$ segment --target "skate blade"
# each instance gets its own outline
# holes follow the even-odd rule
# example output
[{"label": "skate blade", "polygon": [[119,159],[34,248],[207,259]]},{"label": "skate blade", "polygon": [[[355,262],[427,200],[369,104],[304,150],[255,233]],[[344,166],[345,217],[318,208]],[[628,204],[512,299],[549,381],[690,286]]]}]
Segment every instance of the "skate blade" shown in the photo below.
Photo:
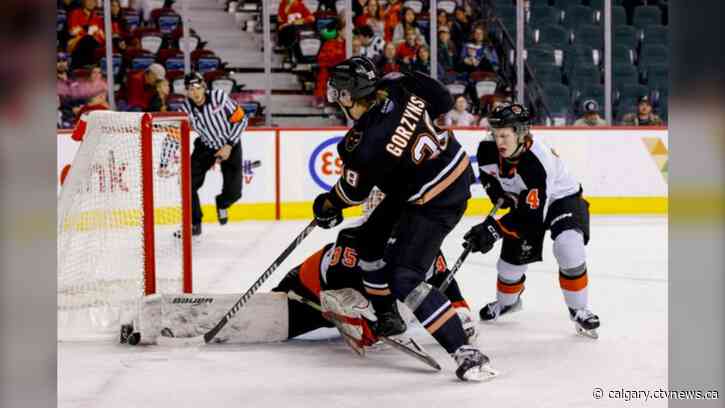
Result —
[{"label": "skate blade", "polygon": [[578,335],[589,338],[594,339],[598,339],[599,337],[598,333],[596,329],[592,329],[588,330],[578,325],[575,325],[576,330]]},{"label": "skate blade", "polygon": [[491,380],[498,376],[499,376],[500,372],[492,368],[487,364],[485,364],[478,369],[472,369],[467,371],[464,375],[465,381],[476,382],[486,382]]}]

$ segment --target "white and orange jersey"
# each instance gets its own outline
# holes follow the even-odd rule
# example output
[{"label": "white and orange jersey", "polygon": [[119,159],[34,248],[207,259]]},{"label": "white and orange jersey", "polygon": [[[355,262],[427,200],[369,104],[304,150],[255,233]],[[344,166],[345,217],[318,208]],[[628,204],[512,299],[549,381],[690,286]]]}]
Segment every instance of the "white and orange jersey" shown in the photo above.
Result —
[{"label": "white and orange jersey", "polygon": [[[519,204],[516,210],[519,219],[513,224],[525,224],[529,227],[536,227],[543,225],[549,206],[558,199],[578,193],[581,188],[580,184],[568,171],[565,164],[554,150],[541,141],[527,137],[524,146],[524,152],[519,155],[516,160],[507,160],[500,157],[496,144],[491,138],[484,139],[478,146],[477,157],[481,181],[485,186],[490,177],[494,179],[500,183],[504,191],[515,194],[519,197]],[[504,225],[515,231],[519,229],[524,225]]]}]

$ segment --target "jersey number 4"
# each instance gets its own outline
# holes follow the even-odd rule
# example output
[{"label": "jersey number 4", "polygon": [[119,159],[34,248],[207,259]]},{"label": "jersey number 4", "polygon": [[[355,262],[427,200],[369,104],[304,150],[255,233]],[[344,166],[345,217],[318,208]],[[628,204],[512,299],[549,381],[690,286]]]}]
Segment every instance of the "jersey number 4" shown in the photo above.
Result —
[{"label": "jersey number 4", "polygon": [[535,209],[539,208],[540,203],[538,193],[538,189],[533,189],[531,190],[530,190],[526,197],[526,202],[529,206],[531,209]]}]

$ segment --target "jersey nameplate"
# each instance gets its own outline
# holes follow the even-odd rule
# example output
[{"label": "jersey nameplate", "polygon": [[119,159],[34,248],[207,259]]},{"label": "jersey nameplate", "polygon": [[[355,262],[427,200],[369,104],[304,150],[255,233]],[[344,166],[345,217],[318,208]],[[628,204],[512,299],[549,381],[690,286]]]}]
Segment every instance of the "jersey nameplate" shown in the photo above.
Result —
[{"label": "jersey nameplate", "polygon": [[420,120],[424,111],[425,103],[423,100],[412,94],[405,108],[399,124],[396,128],[391,140],[386,146],[386,151],[399,158],[409,143]]}]

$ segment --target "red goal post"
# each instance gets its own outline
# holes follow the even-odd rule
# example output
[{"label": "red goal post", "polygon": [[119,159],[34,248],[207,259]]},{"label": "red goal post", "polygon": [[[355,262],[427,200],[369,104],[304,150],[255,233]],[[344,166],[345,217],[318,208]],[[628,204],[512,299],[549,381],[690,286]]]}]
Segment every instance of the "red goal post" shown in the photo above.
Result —
[{"label": "red goal post", "polygon": [[190,130],[187,115],[178,113],[138,113],[98,111],[88,114],[83,140],[75,157],[59,197],[58,232],[58,324],[60,340],[84,339],[117,336],[120,325],[134,319],[139,300],[145,295],[160,293],[192,293]]}]

